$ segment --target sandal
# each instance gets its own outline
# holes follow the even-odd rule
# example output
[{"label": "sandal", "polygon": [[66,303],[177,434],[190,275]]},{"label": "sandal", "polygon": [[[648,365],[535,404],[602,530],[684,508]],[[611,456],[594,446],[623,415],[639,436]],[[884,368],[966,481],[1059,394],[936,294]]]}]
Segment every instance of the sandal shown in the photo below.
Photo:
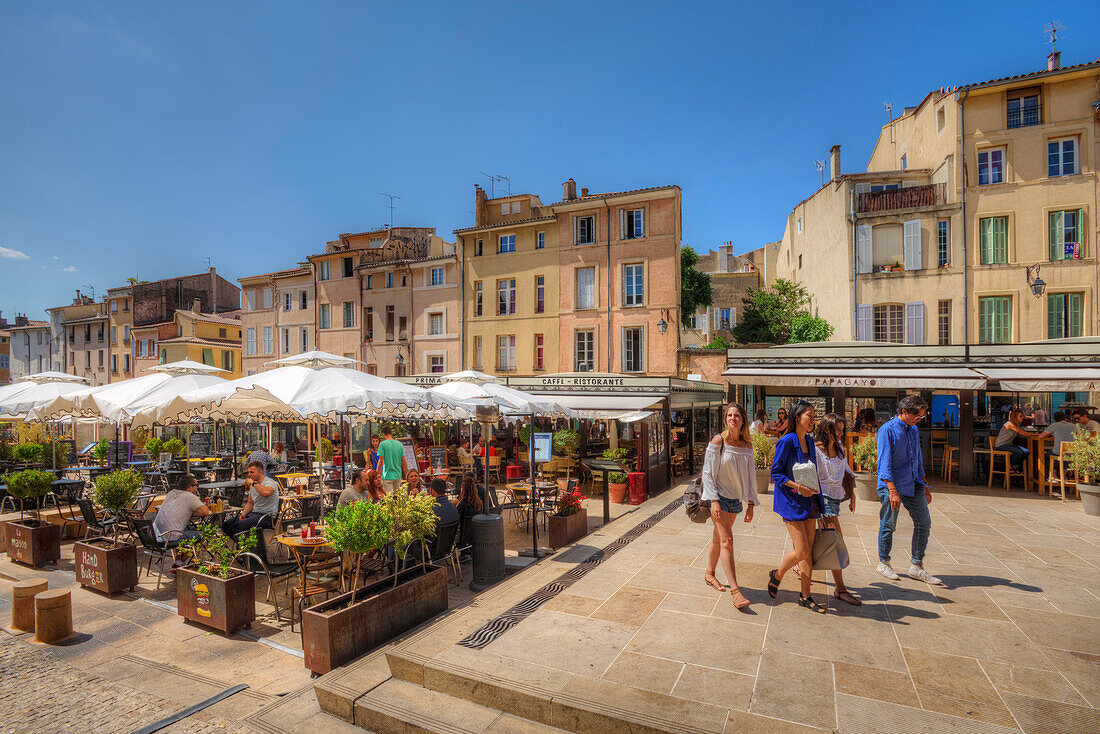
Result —
[{"label": "sandal", "polygon": [[854,606],[862,606],[862,601],[855,597],[849,592],[846,590],[842,592],[834,592],[833,596],[837,599]]},{"label": "sandal", "polygon": [[751,602],[743,595],[739,588],[735,588],[730,591],[735,608],[740,609],[748,606]]},{"label": "sandal", "polygon": [[769,582],[767,588],[769,595],[773,598],[775,598],[777,594],[780,582],[776,575],[778,569],[774,569],[769,572]]},{"label": "sandal", "polygon": [[706,573],[704,576],[705,583],[716,590],[724,592],[727,587],[718,580],[714,574],[710,573]]},{"label": "sandal", "polygon": [[818,613],[824,614],[826,612],[826,608],[818,603],[811,597],[806,597],[799,594],[798,604]]}]

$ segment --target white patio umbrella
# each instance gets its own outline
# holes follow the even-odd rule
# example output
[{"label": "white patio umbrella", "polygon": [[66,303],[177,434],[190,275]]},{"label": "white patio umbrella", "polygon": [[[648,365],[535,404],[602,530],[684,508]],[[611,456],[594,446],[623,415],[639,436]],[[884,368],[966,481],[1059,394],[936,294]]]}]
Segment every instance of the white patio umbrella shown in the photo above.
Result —
[{"label": "white patio umbrella", "polygon": [[473,405],[480,403],[492,403],[498,405],[506,421],[519,419],[532,415],[545,417],[578,419],[579,415],[572,410],[544,397],[534,395],[492,382],[480,383],[469,381],[456,381],[434,386],[427,390],[433,394],[446,396]]},{"label": "white patio umbrella", "polygon": [[71,374],[56,372],[45,372],[28,376],[26,379],[4,388],[0,396],[0,420],[26,420],[28,412],[40,405],[51,401],[59,396],[86,389],[86,379]]},{"label": "white patio umbrella", "polygon": [[443,383],[450,382],[496,383],[504,382],[501,378],[478,371],[474,370],[464,370],[458,372],[442,375]]}]

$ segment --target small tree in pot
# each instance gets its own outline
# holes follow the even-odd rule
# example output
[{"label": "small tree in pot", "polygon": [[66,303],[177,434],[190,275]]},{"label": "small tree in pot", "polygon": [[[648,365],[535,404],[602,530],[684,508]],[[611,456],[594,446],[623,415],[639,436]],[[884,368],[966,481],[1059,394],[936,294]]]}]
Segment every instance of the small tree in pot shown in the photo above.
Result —
[{"label": "small tree in pot", "polygon": [[[60,544],[61,526],[41,521],[40,513],[40,501],[52,488],[55,477],[51,471],[29,469],[4,476],[8,492],[20,503],[20,519],[7,523],[7,552],[12,559],[36,566],[46,562],[56,562],[60,557]],[[34,500],[32,519],[24,519],[25,505],[30,500]]]},{"label": "small tree in pot", "polygon": [[580,436],[578,432],[572,429],[564,428],[553,433],[553,446],[554,450],[563,455],[573,455],[577,453],[579,446]]},{"label": "small tree in pot", "polygon": [[325,519],[324,536],[331,548],[339,552],[352,554],[354,558],[354,572],[351,578],[351,590],[354,591],[358,583],[361,562],[364,554],[384,548],[387,544],[390,536],[391,518],[382,504],[365,501],[356,501],[338,508]]},{"label": "small tree in pot", "polygon": [[[422,565],[427,566],[426,539],[434,536],[436,531],[436,518],[433,511],[434,499],[430,494],[418,492],[410,493],[407,483],[402,482],[398,490],[389,494],[383,499],[382,504],[390,520],[388,542],[393,544],[396,558],[404,566],[405,553],[414,542],[418,542]],[[395,572],[394,584],[396,587],[398,579]]]},{"label": "small tree in pot", "polygon": [[119,590],[136,586],[138,578],[137,565],[137,548],[132,544],[120,544],[118,535],[121,512],[132,505],[142,484],[142,477],[136,470],[114,471],[95,480],[95,502],[113,513],[115,518],[111,538],[100,538],[77,542],[74,546],[74,556],[77,580],[84,586],[89,586],[110,595]]},{"label": "small tree in pot", "polygon": [[150,461],[157,462],[159,455],[163,450],[164,442],[159,438],[154,436],[148,439],[145,444],[145,450],[149,457]]},{"label": "small tree in pot", "polygon": [[1100,515],[1100,436],[1084,430],[1076,430],[1072,444],[1063,444],[1062,451],[1069,451],[1068,460],[1077,477],[1077,487],[1084,511],[1090,515]]},{"label": "small tree in pot", "polygon": [[170,452],[176,457],[182,456],[186,451],[186,444],[181,439],[173,438],[165,442],[162,446],[162,451]]},{"label": "small tree in pot", "polygon": [[177,607],[179,615],[187,619],[221,631],[227,634],[238,627],[249,627],[255,616],[255,577],[253,573],[236,568],[232,565],[240,555],[253,549],[258,541],[255,527],[236,539],[236,549],[230,547],[229,539],[210,523],[200,525],[200,537],[185,539],[179,543],[179,549],[194,560],[191,568],[180,568],[177,572]]},{"label": "small tree in pot", "polygon": [[852,448],[852,459],[855,466],[856,495],[858,499],[873,502],[878,502],[877,485],[878,481],[877,468],[877,439],[873,435],[862,438]]},{"label": "small tree in pot", "polygon": [[95,461],[102,464],[106,462],[108,456],[109,446],[107,439],[101,439],[96,444],[92,452]]},{"label": "small tree in pot", "polygon": [[758,492],[767,492],[771,479],[771,471],[774,458],[775,446],[767,435],[762,432],[751,432],[750,435],[756,472],[757,486]]}]

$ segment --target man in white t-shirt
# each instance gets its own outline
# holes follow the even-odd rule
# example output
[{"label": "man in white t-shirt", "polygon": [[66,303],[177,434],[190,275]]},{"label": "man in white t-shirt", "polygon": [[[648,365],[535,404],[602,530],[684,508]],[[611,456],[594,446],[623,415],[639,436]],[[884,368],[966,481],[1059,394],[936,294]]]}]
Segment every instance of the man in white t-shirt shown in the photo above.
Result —
[{"label": "man in white t-shirt", "polygon": [[174,544],[184,538],[199,537],[199,532],[187,529],[192,517],[204,517],[210,515],[210,510],[197,495],[198,481],[192,474],[184,474],[179,480],[177,489],[170,491],[157,511],[153,524],[153,528],[158,541]]},{"label": "man in white t-shirt", "polygon": [[1095,434],[1100,432],[1100,423],[1090,419],[1087,410],[1079,407],[1074,409],[1072,412],[1073,419],[1077,427]]}]

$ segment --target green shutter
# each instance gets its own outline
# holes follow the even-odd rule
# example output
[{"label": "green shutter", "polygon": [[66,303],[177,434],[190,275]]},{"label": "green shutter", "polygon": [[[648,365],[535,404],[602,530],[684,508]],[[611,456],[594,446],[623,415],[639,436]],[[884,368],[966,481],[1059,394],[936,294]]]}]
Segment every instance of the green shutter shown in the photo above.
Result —
[{"label": "green shutter", "polygon": [[1007,218],[1003,217],[998,217],[993,219],[993,262],[1000,264],[1007,263]]},{"label": "green shutter", "polygon": [[1082,337],[1083,293],[1070,293],[1065,295],[1065,307],[1067,332],[1064,336],[1071,337]]},{"label": "green shutter", "polygon": [[1048,322],[1047,337],[1049,339],[1061,338],[1062,334],[1061,323],[1061,317],[1063,306],[1063,294],[1049,294],[1047,300],[1047,318]]},{"label": "green shutter", "polygon": [[991,298],[979,298],[979,344],[986,344],[991,343],[992,320],[991,315]]},{"label": "green shutter", "polygon": [[984,265],[992,263],[992,223],[990,219],[982,219],[980,222],[980,264]]},{"label": "green shutter", "polygon": [[1061,212],[1051,212],[1049,215],[1049,260],[1061,260],[1064,256],[1064,220]]},{"label": "green shutter", "polygon": [[1085,211],[1083,208],[1078,210],[1077,217],[1077,240],[1080,242],[1081,258],[1086,258],[1086,241],[1087,231],[1085,227]]},{"label": "green shutter", "polygon": [[210,366],[214,366],[213,357],[213,350],[208,348],[203,348],[202,351],[203,363]]},{"label": "green shutter", "polygon": [[1011,299],[1007,297],[999,297],[995,299],[996,309],[996,314],[994,332],[995,343],[1011,343]]}]

